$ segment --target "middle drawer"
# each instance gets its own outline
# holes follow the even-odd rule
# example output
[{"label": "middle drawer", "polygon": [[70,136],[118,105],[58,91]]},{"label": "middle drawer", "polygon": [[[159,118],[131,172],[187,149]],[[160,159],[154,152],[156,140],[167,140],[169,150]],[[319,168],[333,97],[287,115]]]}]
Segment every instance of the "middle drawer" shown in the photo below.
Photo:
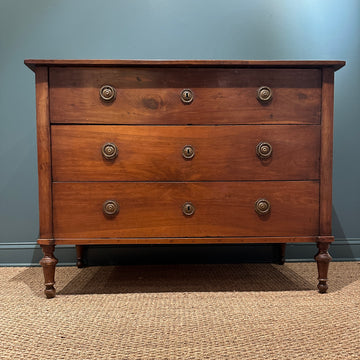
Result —
[{"label": "middle drawer", "polygon": [[241,125],[219,126],[133,126],[119,125],[115,126],[93,125],[52,125],[52,163],[53,181],[189,181],[244,180],[315,180],[319,178],[320,126],[316,125]]}]

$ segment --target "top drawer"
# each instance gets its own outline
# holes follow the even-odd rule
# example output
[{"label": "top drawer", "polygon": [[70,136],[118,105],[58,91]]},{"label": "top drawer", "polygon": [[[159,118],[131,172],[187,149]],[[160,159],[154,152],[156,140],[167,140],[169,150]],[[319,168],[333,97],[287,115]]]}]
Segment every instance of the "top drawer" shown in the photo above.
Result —
[{"label": "top drawer", "polygon": [[[246,69],[224,68],[148,68],[144,67],[138,68],[53,67],[49,69],[50,92],[50,119],[52,123],[132,124],[273,124],[318,124],[320,120],[321,88],[321,69]],[[114,101],[106,101],[100,98],[100,89],[105,85],[110,85],[115,89],[116,95]],[[269,87],[273,93],[270,101],[262,101],[257,98],[258,89],[263,86]],[[191,89],[194,99],[188,103],[181,100],[181,92],[185,89]]]}]

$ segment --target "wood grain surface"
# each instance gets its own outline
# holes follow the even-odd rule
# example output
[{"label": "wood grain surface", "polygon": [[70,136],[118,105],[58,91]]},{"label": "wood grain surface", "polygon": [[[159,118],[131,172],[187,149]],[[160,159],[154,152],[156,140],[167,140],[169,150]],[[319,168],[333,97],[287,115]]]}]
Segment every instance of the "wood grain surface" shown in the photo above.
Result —
[{"label": "wood grain surface", "polygon": [[332,70],[323,69],[322,101],[321,134],[321,156],[320,160],[321,166],[320,189],[320,235],[331,235],[332,231],[332,171],[333,149],[333,113],[334,91],[334,74]]},{"label": "wood grain surface", "polygon": [[91,66],[106,67],[144,67],[142,66],[151,67],[231,67],[246,68],[248,67],[257,68],[330,68],[336,71],[345,65],[345,61],[333,60],[329,61],[329,60],[274,60],[161,60],[153,59],[149,60],[107,59],[27,59],[23,61],[27,66],[33,70],[35,70],[37,66],[49,66],[54,67],[58,66],[62,67],[67,66],[77,66],[86,67]]},{"label": "wood grain surface", "polygon": [[[52,157],[54,181],[153,181],[228,180],[303,180],[319,178],[320,137],[320,127],[316,125],[280,125],[275,127],[271,125],[257,126],[250,125],[232,126],[139,126],[71,125],[52,125]],[[272,157],[266,160],[260,160],[256,154],[256,145],[262,141],[269,142],[273,148]],[[109,142],[114,143],[118,149],[118,157],[113,160],[105,160],[101,152],[102,145]],[[190,160],[185,160],[181,154],[185,145],[192,145],[196,155]]]},{"label": "wood grain surface", "polygon": [[167,244],[235,244],[258,243],[277,244],[311,242],[316,242],[318,238],[317,236],[288,236],[284,237],[270,236],[262,236],[248,237],[243,237],[164,237],[159,237],[115,238],[98,238],[94,237],[90,238],[57,238],[52,243],[48,240],[39,240],[39,244],[48,245],[48,244],[65,245],[77,245],[80,249],[84,245],[102,245],[106,244],[131,245],[143,245],[152,244],[156,245]]},{"label": "wood grain surface", "polygon": [[[79,68],[65,67],[49,68],[50,84],[50,118],[53,123],[130,124],[257,124],[320,124],[321,84],[321,69],[256,69],[212,68],[148,68],[144,67],[134,68],[101,68],[89,67]],[[115,87],[117,94],[114,102],[106,103],[100,99],[99,90],[105,84]],[[257,89],[261,86],[270,86],[273,92],[273,100],[268,104],[262,104],[257,99]],[[180,98],[180,93],[185,88],[192,89],[195,98],[191,104],[183,104]]]},{"label": "wood grain surface", "polygon": [[[311,236],[319,233],[319,183],[314,181],[282,182],[263,182],[149,183],[53,183],[54,238],[104,238],[104,244],[107,237],[170,237],[239,236]],[[271,202],[271,215],[258,216],[254,210],[254,202],[260,198],[265,198]],[[104,202],[111,199],[117,201],[120,206],[120,212],[114,217],[108,217],[103,214],[102,207]],[[182,211],[183,204],[190,201],[197,208],[193,216],[185,216]]]},{"label": "wood grain surface", "polygon": [[44,66],[37,68],[35,75],[36,79],[36,110],[37,132],[37,144],[38,166],[39,209],[39,239],[52,239],[52,235],[53,231],[52,226],[52,194],[51,171],[51,142],[50,133],[49,110],[48,81],[48,68]]}]

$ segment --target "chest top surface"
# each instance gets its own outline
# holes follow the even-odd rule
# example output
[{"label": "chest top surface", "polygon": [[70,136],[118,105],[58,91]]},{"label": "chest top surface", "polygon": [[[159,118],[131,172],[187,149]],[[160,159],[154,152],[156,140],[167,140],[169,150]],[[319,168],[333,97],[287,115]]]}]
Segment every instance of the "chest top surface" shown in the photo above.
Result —
[{"label": "chest top surface", "polygon": [[104,59],[100,60],[68,59],[69,60],[61,59],[28,59],[23,62],[30,68],[34,70],[36,66],[119,66],[148,66],[153,67],[159,66],[164,67],[169,66],[182,67],[186,66],[195,67],[235,67],[244,68],[248,67],[261,68],[282,68],[286,67],[311,68],[316,68],[331,67],[336,71],[345,65],[345,61],[300,60],[118,60]]}]

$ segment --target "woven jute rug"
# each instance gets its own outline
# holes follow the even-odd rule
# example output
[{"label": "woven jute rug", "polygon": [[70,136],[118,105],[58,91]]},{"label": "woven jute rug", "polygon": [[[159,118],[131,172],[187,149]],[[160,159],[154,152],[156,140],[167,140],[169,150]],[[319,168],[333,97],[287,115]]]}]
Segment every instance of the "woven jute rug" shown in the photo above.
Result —
[{"label": "woven jute rug", "polygon": [[316,290],[316,263],[290,263],[282,266],[270,264],[200,265],[156,265],[77,268],[73,267],[58,267],[56,273],[58,296],[53,299],[46,299],[43,294],[42,268],[0,268],[0,359],[106,359],[151,360],[180,359],[185,360],[216,359],[360,359],[360,264],[355,262],[340,263],[332,262],[330,268],[329,294],[319,294]]}]

